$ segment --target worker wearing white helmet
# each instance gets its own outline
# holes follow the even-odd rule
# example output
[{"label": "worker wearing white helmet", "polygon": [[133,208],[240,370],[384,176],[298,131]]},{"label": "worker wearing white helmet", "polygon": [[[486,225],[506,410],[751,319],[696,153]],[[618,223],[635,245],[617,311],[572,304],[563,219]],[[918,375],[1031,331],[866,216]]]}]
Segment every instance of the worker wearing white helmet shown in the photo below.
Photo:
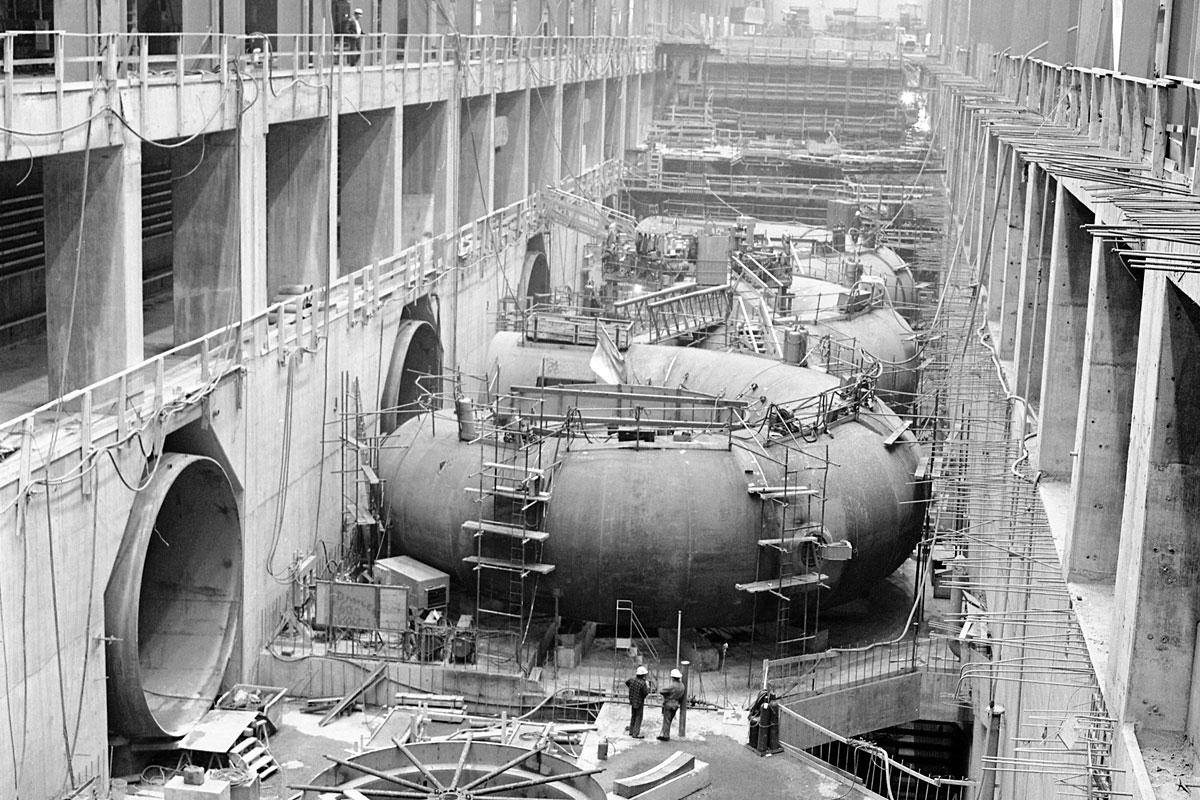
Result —
[{"label": "worker wearing white helmet", "polygon": [[650,683],[647,677],[648,671],[644,665],[638,665],[634,676],[628,679],[625,683],[628,689],[631,710],[630,723],[627,729],[632,738],[644,738],[640,731],[642,722],[645,699],[652,691]]},{"label": "worker wearing white helmet", "polygon": [[685,700],[686,690],[682,682],[682,674],[677,668],[670,671],[671,683],[660,691],[663,697],[662,714],[662,726],[661,733],[657,738],[661,741],[669,741],[672,723],[681,703]]}]

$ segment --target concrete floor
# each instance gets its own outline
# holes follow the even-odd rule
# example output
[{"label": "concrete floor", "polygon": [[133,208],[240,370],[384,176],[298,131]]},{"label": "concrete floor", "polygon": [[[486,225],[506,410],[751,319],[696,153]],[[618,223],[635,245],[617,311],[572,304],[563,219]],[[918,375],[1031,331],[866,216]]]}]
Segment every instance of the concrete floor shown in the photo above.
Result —
[{"label": "concrete floor", "polygon": [[[867,597],[820,613],[818,622],[820,629],[829,629],[829,647],[855,647],[894,638],[902,632],[912,604],[916,564],[910,558],[895,573],[879,583]],[[693,673],[692,690],[695,697],[722,708],[747,707],[760,687],[762,660],[775,656],[773,643],[760,639],[752,643],[742,638],[730,644],[723,670]],[[612,639],[597,639],[594,648],[574,667],[547,666],[544,670],[543,683],[547,691],[567,687],[616,692],[637,665],[625,652],[614,650]],[[651,642],[660,654],[658,662],[645,655],[652,672],[660,677],[674,665],[674,647],[656,638]],[[931,589],[926,594],[925,616],[927,620],[940,620],[947,612],[947,601],[934,599]]]},{"label": "concrete floor", "polygon": [[[52,401],[48,377],[48,348],[45,334],[0,348],[0,422],[18,417]],[[143,308],[144,358],[150,358],[173,348],[173,298],[169,293],[146,299]]]},{"label": "concrete floor", "polygon": [[[714,800],[752,795],[760,800],[790,800],[796,797],[819,798],[872,798],[876,796],[799,757],[787,753],[763,758],[746,746],[748,722],[744,711],[688,711],[688,735],[679,738],[677,724],[671,742],[658,742],[653,736],[661,719],[657,708],[648,708],[645,721],[646,739],[634,740],[623,731],[628,721],[628,706],[620,703],[605,703],[596,722],[597,729],[585,735],[577,762],[581,769],[604,768],[596,778],[605,791],[611,791],[615,779],[640,773],[680,750],[689,753],[710,765],[711,786],[691,796],[697,800]],[[271,740],[271,748],[283,770],[263,786],[262,800],[281,800],[287,796],[286,784],[306,781],[327,765],[326,754],[345,758],[361,752],[383,716],[376,712],[359,712],[340,718],[321,729],[317,724],[321,716],[301,713],[298,702],[289,702],[283,716],[283,729]],[[599,761],[596,748],[601,740],[608,740],[608,759]]]},{"label": "concrete floor", "polygon": [[[791,800],[800,797],[816,800],[824,798],[876,798],[856,785],[791,754],[762,757],[748,747],[748,720],[744,711],[712,711],[688,710],[687,736],[679,737],[676,723],[670,742],[659,742],[653,735],[659,728],[661,719],[659,709],[647,708],[643,730],[648,737],[637,741],[624,733],[629,711],[626,704],[610,703],[605,705],[596,721],[597,730],[585,739],[579,765],[586,769],[602,767],[606,770],[597,777],[605,791],[611,791],[614,779],[635,775],[653,767],[677,751],[686,752],[709,764],[710,786],[690,796],[695,800],[712,800],[752,796],[758,800]],[[608,739],[608,759],[597,761],[597,745],[603,739]]]},{"label": "concrete floor", "polygon": [[[657,706],[647,707],[643,732],[648,738],[636,741],[623,732],[628,720],[628,705],[618,702],[604,704],[596,721],[597,730],[587,735],[579,749],[581,767],[601,766],[607,770],[598,778],[607,791],[615,778],[638,773],[682,749],[711,764],[712,787],[693,796],[700,799],[744,796],[752,791],[756,798],[811,798],[874,797],[791,754],[762,758],[746,747],[748,725],[745,708],[758,686],[762,658],[771,654],[769,643],[757,642],[753,652],[746,642],[730,647],[725,671],[701,673],[693,684],[700,699],[718,706],[721,710],[689,710],[687,736],[664,743],[655,739],[661,717]],[[344,756],[363,751],[387,712],[375,707],[346,716],[321,729],[318,716],[299,712],[300,701],[287,701],[281,730],[272,738],[271,747],[285,774],[264,786],[264,800],[286,797],[284,783],[305,781],[328,764],[325,754]],[[910,559],[866,598],[822,613],[821,625],[830,629],[831,646],[853,646],[894,637],[903,627],[912,603],[915,563]],[[553,669],[545,677],[546,688],[571,686],[594,688],[611,687],[630,671],[628,656],[611,648],[611,640],[601,640],[577,668]],[[945,601],[934,601],[927,592],[926,617],[945,614]],[[597,744],[603,739],[609,740],[609,759],[597,762]],[[673,661],[674,652],[662,656]]]}]

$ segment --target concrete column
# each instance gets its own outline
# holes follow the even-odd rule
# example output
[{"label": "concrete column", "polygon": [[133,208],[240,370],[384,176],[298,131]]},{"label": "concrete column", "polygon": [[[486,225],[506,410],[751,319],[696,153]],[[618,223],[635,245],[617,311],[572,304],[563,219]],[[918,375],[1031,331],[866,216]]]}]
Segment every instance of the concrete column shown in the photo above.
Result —
[{"label": "concrete column", "polygon": [[267,153],[267,103],[255,103],[243,114],[237,153],[238,163],[238,200],[241,230],[239,245],[242,317],[246,318],[268,305],[267,234],[268,230]]},{"label": "concrete column", "polygon": [[618,78],[604,81],[604,127],[603,160],[619,158],[623,155],[624,137],[622,128],[623,108],[624,102],[623,79]]},{"label": "concrete column", "polygon": [[988,287],[986,315],[989,320],[997,320],[1000,314],[1002,297],[1002,284],[1005,266],[1003,261],[1004,251],[1008,171],[1006,154],[998,139],[989,139],[988,162],[989,179],[985,193],[986,198],[984,235],[981,240],[981,254],[987,267],[983,279]]},{"label": "concrete column", "polygon": [[49,398],[90,384],[143,360],[141,228],[141,152],[137,142],[121,146],[48,157],[43,160],[44,226]]},{"label": "concrete column", "polygon": [[559,153],[562,124],[562,93],[551,86],[530,91],[529,159],[529,192],[533,193],[547,186],[557,186],[560,181],[563,160]]},{"label": "concrete column", "polygon": [[603,160],[605,128],[605,86],[604,81],[597,80],[584,83],[584,97],[582,121],[583,158],[582,167],[585,170],[597,165]]},{"label": "concrete column", "polygon": [[394,108],[376,111],[343,115],[339,119],[340,154],[338,175],[339,193],[339,222],[338,226],[339,274],[346,274],[391,254],[397,249],[397,173],[401,157],[403,124]]},{"label": "concrete column", "polygon": [[1060,182],[1056,191],[1055,213],[1050,253],[1044,349],[1048,356],[1043,361],[1041,382],[1038,466],[1049,478],[1069,478],[1072,470],[1079,407],[1091,267],[1092,237],[1080,226],[1094,221],[1094,215],[1070,193],[1065,191]]},{"label": "concrete column", "polygon": [[494,193],[495,144],[494,127],[496,108],[496,95],[492,95],[463,99],[460,104],[459,146],[460,154],[458,190],[458,225],[465,225],[491,212]]},{"label": "concrete column", "polygon": [[1142,77],[1152,77],[1157,37],[1157,19],[1156,8],[1138,0],[1112,0],[1113,28],[1112,34],[1113,62],[1118,71]]},{"label": "concrete column", "polygon": [[1082,0],[1078,22],[1079,26],[1076,51],[1072,60],[1078,65],[1088,67],[1112,68],[1112,23],[1111,0]]},{"label": "concrete column", "polygon": [[654,118],[658,85],[656,73],[646,73],[641,76],[642,85],[641,104],[641,128],[639,132],[639,142],[643,142],[648,134]]},{"label": "concrete column", "polygon": [[171,165],[173,178],[172,209],[174,234],[172,259],[175,345],[183,344],[243,318],[239,262],[242,233],[239,182],[239,152],[237,131],[208,134],[195,144],[173,152]]},{"label": "concrete column", "polygon": [[1025,215],[1025,200],[1027,192],[1027,174],[1016,151],[1010,149],[1007,166],[1007,207],[1003,237],[1003,262],[997,266],[1002,275],[1000,295],[999,338],[998,347],[1002,359],[1009,359],[1013,357],[1019,313],[1021,269]]},{"label": "concrete column", "polygon": [[401,247],[408,247],[422,240],[425,235],[438,235],[449,229],[447,222],[450,195],[447,190],[451,168],[450,139],[448,135],[450,102],[438,102],[426,105],[406,106],[402,113],[402,119],[401,202],[402,224]]},{"label": "concrete column", "polygon": [[326,118],[270,125],[267,135],[267,297],[272,299],[280,286],[291,284],[323,285],[328,278],[330,267],[330,140],[334,135]]},{"label": "concrete column", "polygon": [[1141,305],[1141,283],[1110,250],[1111,243],[1097,238],[1092,244],[1091,268],[1076,442],[1077,457],[1074,468],[1065,553],[1068,579],[1113,579],[1116,568],[1124,500]]},{"label": "concrete column", "polygon": [[979,150],[976,168],[977,180],[974,215],[976,219],[973,235],[970,240],[979,276],[986,286],[987,278],[987,266],[990,261],[990,229],[993,216],[992,212],[996,205],[994,194],[996,181],[994,151],[995,143],[988,134],[986,129],[980,122],[979,127]]},{"label": "concrete column", "polygon": [[623,122],[625,134],[624,139],[624,147],[626,151],[636,149],[641,142],[642,114],[642,75],[633,74],[624,77],[626,92],[623,107],[624,117]]},{"label": "concrete column", "polygon": [[1048,291],[1048,243],[1053,224],[1054,202],[1049,176],[1036,165],[1029,164],[1028,173],[1020,284],[1021,282],[1015,352],[1017,378],[1015,390],[1017,394],[1032,399],[1040,394],[1045,335],[1046,300]]},{"label": "concrete column", "polygon": [[493,208],[502,208],[518,201],[525,196],[529,182],[530,162],[530,111],[531,99],[529,89],[497,96],[496,115],[496,138],[493,150],[495,159],[495,180]]},{"label": "concrete column", "polygon": [[1200,363],[1200,308],[1174,288],[1161,272],[1145,272],[1131,428],[1126,498],[1115,587],[1117,621],[1113,629],[1110,706],[1119,719],[1156,731],[1196,735],[1200,720],[1188,719],[1197,625],[1197,538],[1200,534],[1200,430]]},{"label": "concrete column", "polygon": [[582,153],[582,138],[584,106],[584,93],[583,84],[576,83],[562,86],[562,109],[561,113],[562,127],[560,139],[561,143],[561,175],[564,180],[578,176],[583,166]]}]

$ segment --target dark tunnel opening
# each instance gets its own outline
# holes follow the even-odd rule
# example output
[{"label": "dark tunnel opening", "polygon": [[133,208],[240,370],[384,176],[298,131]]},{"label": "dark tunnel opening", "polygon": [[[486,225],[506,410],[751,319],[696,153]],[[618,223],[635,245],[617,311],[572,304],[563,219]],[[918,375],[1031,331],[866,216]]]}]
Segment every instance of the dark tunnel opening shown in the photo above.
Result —
[{"label": "dark tunnel opening", "polygon": [[240,583],[242,548],[240,518],[232,485],[218,463],[207,458],[170,452],[162,457],[151,480],[135,499],[116,562],[105,593],[109,689],[109,729],[132,738],[150,739],[178,737],[186,734],[213,703],[236,641],[241,596]]},{"label": "dark tunnel opening", "polygon": [[380,401],[380,435],[388,435],[407,420],[424,411],[419,402],[424,395],[441,391],[437,377],[441,371],[442,348],[437,332],[430,323],[418,319],[404,319],[399,325]]}]

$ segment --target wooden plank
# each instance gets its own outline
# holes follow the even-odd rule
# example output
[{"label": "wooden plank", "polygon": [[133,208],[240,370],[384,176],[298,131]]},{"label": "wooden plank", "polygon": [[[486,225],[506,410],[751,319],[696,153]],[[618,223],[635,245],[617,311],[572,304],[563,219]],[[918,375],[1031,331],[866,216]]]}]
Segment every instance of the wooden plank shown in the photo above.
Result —
[{"label": "wooden plank", "polygon": [[464,562],[475,564],[481,568],[490,568],[513,572],[535,572],[542,575],[548,574],[554,571],[555,566],[551,564],[533,563],[520,563],[494,558],[474,556],[470,556],[463,558]]},{"label": "wooden plank", "polygon": [[543,531],[525,529],[519,526],[484,520],[469,520],[462,524],[462,529],[482,533],[490,533],[525,540],[543,542],[550,536],[547,532]]},{"label": "wooden plank", "polygon": [[383,663],[373,670],[368,676],[358,687],[347,694],[319,721],[318,726],[323,727],[330,722],[357,699],[363,693],[383,677],[387,667],[387,663]]},{"label": "wooden plank", "polygon": [[884,440],[884,446],[889,448],[893,446],[898,442],[905,432],[911,428],[911,421],[906,421],[889,434]]},{"label": "wooden plank", "polygon": [[801,587],[810,588],[815,588],[828,578],[827,575],[815,573],[807,573],[800,575],[787,576],[781,579],[764,580],[734,585],[738,590],[753,593],[767,592]]},{"label": "wooden plank", "polygon": [[491,488],[465,487],[466,491],[477,494],[492,495],[530,502],[548,502],[551,498],[550,492],[531,492],[515,487],[496,486]]}]

